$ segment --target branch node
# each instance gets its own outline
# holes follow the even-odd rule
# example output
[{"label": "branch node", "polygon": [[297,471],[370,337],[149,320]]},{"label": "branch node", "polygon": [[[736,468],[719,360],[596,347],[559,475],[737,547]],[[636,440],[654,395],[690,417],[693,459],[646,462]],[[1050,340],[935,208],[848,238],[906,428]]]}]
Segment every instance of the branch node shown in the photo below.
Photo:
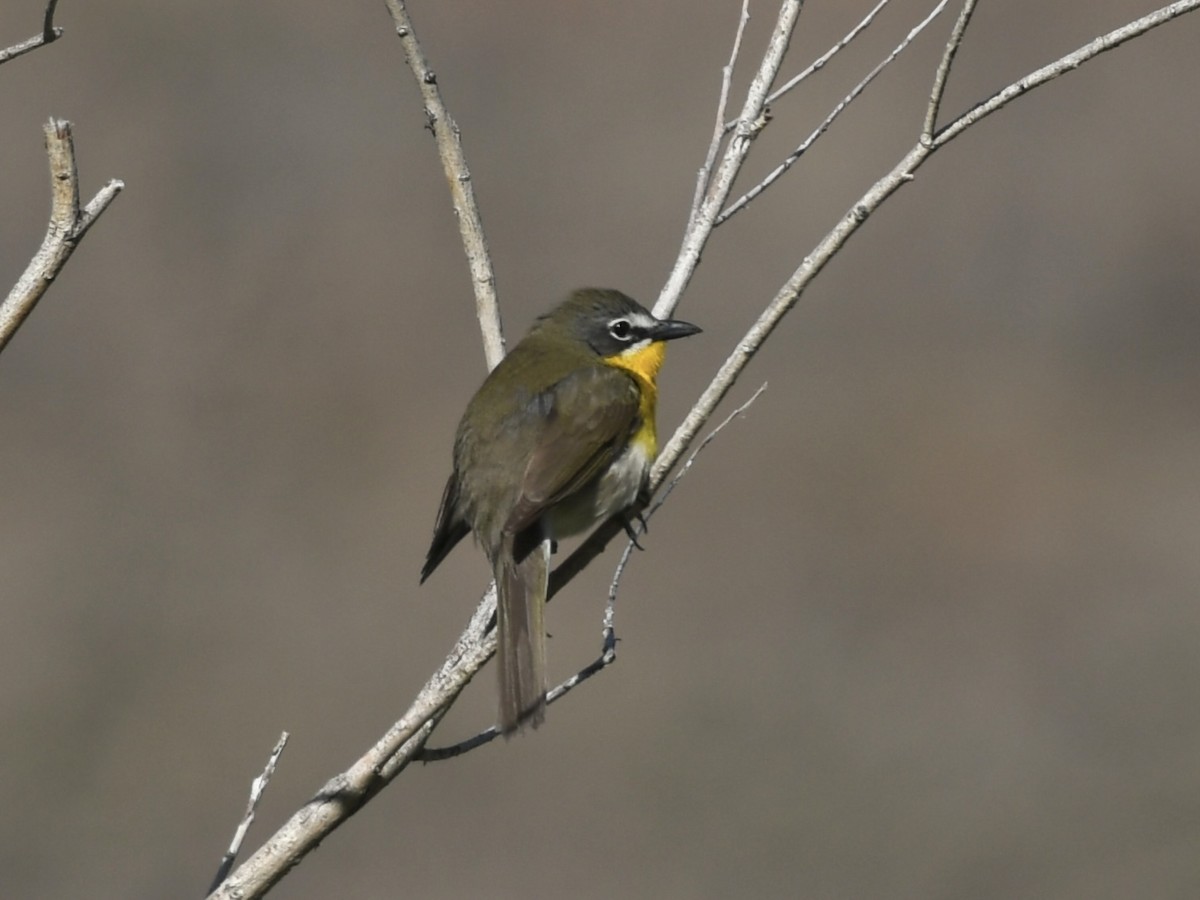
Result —
[{"label": "branch node", "polygon": [[61,37],[64,32],[62,28],[54,26],[53,21],[56,7],[58,0],[48,0],[44,16],[43,31],[43,42],[47,44],[51,43]]},{"label": "branch node", "polygon": [[69,258],[82,237],[115,196],[122,186],[120,182],[110,182],[82,211],[79,204],[78,177],[70,122],[52,118],[43,127],[50,173],[51,195],[51,211],[41,246],[14,287],[0,305],[0,351],[4,347],[33,309]]}]

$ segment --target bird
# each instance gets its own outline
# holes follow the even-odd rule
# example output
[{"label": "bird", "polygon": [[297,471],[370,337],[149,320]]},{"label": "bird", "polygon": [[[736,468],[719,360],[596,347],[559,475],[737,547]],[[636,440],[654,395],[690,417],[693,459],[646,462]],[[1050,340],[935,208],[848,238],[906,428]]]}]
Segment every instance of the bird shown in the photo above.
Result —
[{"label": "bird", "polygon": [[472,533],[491,564],[497,592],[499,710],[497,728],[505,735],[543,722],[546,700],[546,638],[542,619],[548,586],[550,552],[559,539],[583,532],[595,523],[620,515],[629,531],[629,509],[639,500],[658,450],[655,420],[658,376],[667,342],[702,332],[698,326],[679,320],[659,319],[626,294],[610,288],[580,288],[535,321],[526,335],[494,368],[470,400],[455,432],[452,471],[445,486],[420,581],[424,582],[467,533]]}]

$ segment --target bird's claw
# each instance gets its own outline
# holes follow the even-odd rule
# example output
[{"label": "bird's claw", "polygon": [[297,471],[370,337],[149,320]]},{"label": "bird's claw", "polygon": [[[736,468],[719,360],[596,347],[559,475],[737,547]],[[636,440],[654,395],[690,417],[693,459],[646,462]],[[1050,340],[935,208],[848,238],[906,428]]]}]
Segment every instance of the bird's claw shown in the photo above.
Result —
[{"label": "bird's claw", "polygon": [[638,541],[638,534],[633,527],[634,520],[641,525],[641,533],[646,533],[648,530],[648,526],[643,514],[639,512],[624,517],[623,522],[624,530],[634,547],[639,550],[645,549]]}]

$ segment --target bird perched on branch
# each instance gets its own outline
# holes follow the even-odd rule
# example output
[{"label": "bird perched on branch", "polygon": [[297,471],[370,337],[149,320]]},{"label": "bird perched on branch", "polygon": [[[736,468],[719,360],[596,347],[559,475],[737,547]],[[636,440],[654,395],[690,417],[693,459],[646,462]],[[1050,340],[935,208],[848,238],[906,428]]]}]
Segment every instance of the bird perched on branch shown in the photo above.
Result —
[{"label": "bird perched on branch", "polygon": [[469,403],[456,431],[452,471],[445,487],[430,548],[420,576],[423,583],[465,534],[472,531],[491,563],[497,588],[499,727],[506,735],[526,724],[537,726],[543,719],[546,695],[544,609],[547,593],[550,549],[556,539],[576,534],[613,515],[623,515],[636,501],[658,451],[655,423],[656,378],[665,356],[665,342],[699,333],[701,329],[684,321],[658,319],[633,299],[616,290],[591,288],[576,290],[559,306],[537,319],[528,333],[488,376]]}]

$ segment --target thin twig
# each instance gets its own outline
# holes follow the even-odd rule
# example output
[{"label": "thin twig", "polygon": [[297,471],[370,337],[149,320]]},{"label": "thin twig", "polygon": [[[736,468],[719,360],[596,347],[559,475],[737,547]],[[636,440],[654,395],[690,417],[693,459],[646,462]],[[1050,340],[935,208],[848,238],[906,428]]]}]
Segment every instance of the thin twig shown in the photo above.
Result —
[{"label": "thin twig", "polygon": [[236,829],[233,839],[220,864],[208,892],[212,893],[228,875],[239,852],[249,829],[254,820],[259,804],[289,739],[289,733],[284,731],[274,748],[261,775],[253,779],[248,802],[243,818]]},{"label": "thin twig", "polygon": [[745,207],[768,188],[799,160],[804,153],[826,132],[833,123],[850,105],[915,39],[944,9],[950,0],[941,0],[927,17],[916,25],[899,44],[862,79],[831,111],[812,133],[760,182],[749,190],[722,212],[715,220],[714,226],[719,226]]},{"label": "thin twig", "polygon": [[597,659],[558,685],[547,693],[547,704],[558,701],[575,688],[613,663],[616,658],[616,638],[610,622],[609,627],[605,629],[602,650]]},{"label": "thin twig", "polygon": [[935,132],[932,145],[937,149],[957,137],[965,130],[1020,96],[1078,67],[1103,53],[1113,49],[1170,21],[1200,8],[1200,0],[1179,0],[1109,32],[1091,41],[1069,54],[1031,73],[993,94]]},{"label": "thin twig", "polygon": [[49,44],[61,37],[64,32],[63,28],[57,27],[53,24],[54,13],[58,0],[49,0],[44,14],[43,27],[42,33],[10,47],[0,50],[0,65],[38,48]]},{"label": "thin twig", "polygon": [[226,900],[246,900],[262,896],[311,850],[395,778],[414,759],[443,713],[495,651],[495,633],[490,627],[495,611],[494,585],[479,606],[440,669],[429,679],[407,711],[351,768],[333,778],[209,896]]},{"label": "thin twig", "polygon": [[721,86],[714,128],[704,163],[698,173],[695,191],[689,215],[689,225],[698,217],[703,198],[709,186],[713,168],[725,134],[732,129],[735,123],[725,124],[725,117],[733,74],[740,51],[746,24],[749,20],[749,0],[743,0],[739,20],[729,61],[723,69]]},{"label": "thin twig", "polygon": [[[557,702],[573,689],[614,662],[616,640],[611,629],[605,631],[604,645],[600,657],[546,693],[546,706]],[[455,758],[490,743],[503,734],[497,726],[492,726],[462,741],[443,747],[425,747],[413,756],[414,760],[426,763],[437,762]]]},{"label": "thin twig", "polygon": [[[876,6],[839,41],[806,68],[768,96],[767,104],[773,103],[792,90],[813,74],[820,70],[839,52],[844,49],[863,31],[871,24],[878,14],[889,4],[890,0],[879,0]],[[726,127],[732,128],[733,122]]]},{"label": "thin twig", "polygon": [[605,618],[606,628],[611,627],[613,615],[613,609],[620,580],[636,546],[635,538],[647,533],[646,523],[660,510],[681,480],[691,469],[698,455],[736,418],[746,412],[749,408],[767,388],[765,381],[747,400],[736,408],[711,431],[692,452],[665,488],[658,492],[654,501],[644,511],[641,516],[642,524],[639,528],[631,522],[630,527],[637,529],[623,549],[610,584],[609,599]]},{"label": "thin twig", "polygon": [[923,141],[932,142],[938,115],[954,59],[968,27],[976,5],[976,0],[966,0],[944,49],[943,57],[936,71],[921,135]]},{"label": "thin twig", "polygon": [[802,0],[784,0],[766,50],[749,88],[733,134],[727,143],[724,155],[710,182],[696,215],[690,217],[678,256],[653,308],[654,314],[661,318],[669,317],[698,266],[703,250],[712,232],[715,219],[727,201],[734,181],[744,162],[753,140],[767,124],[766,98],[781,66],[803,5]]},{"label": "thin twig", "polygon": [[425,747],[414,757],[418,762],[427,763],[443,761],[455,758],[489,743],[499,737],[502,733],[497,726],[492,726],[467,739],[444,747]]},{"label": "thin twig", "polygon": [[[614,571],[610,584],[604,619],[605,651],[612,642],[612,656],[615,660],[615,642],[614,633],[615,607],[620,581],[637,545],[636,538],[648,532],[647,523],[662,507],[683,478],[690,471],[698,456],[724,429],[738,417],[744,414],[767,388],[765,381],[747,400],[736,408],[711,431],[693,451],[671,480],[640,517],[641,525],[626,543]],[[635,527],[631,520],[630,529]],[[612,663],[610,658],[605,664]]]},{"label": "thin twig", "polygon": [[51,212],[46,233],[41,246],[0,307],[0,351],[4,348],[65,265],[79,242],[124,186],[120,180],[110,180],[81,211],[79,204],[78,174],[70,122],[52,119],[44,127],[46,146],[50,169],[52,197]]},{"label": "thin twig", "polygon": [[651,518],[663,505],[684,476],[691,468],[699,455],[718,435],[738,417],[746,413],[750,407],[767,388],[767,383],[763,382],[749,398],[730,413],[707,435],[689,456],[675,475],[657,497],[656,501],[649,507],[645,514],[646,519]]},{"label": "thin twig", "polygon": [[427,62],[403,0],[386,0],[409,66],[421,90],[428,126],[434,134],[443,166],[471,275],[486,361],[489,369],[494,368],[504,356],[505,350],[493,268],[481,219],[463,149],[459,128],[444,104],[435,74]]}]

